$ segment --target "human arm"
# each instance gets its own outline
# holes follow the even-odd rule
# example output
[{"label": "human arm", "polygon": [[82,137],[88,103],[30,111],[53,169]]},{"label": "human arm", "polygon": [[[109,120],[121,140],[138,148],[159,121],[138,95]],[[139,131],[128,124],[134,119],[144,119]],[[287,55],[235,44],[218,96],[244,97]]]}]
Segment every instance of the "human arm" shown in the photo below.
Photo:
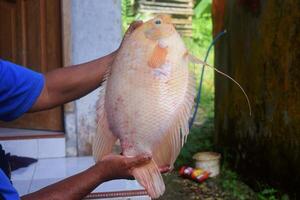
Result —
[{"label": "human arm", "polygon": [[113,53],[98,59],[85,63],[68,67],[62,68],[55,70],[49,72],[44,75],[45,79],[45,84],[42,91],[40,95],[35,103],[29,111],[32,112],[39,111],[52,108],[76,99],[81,97],[87,94],[98,87],[99,87],[104,78],[105,75],[112,63],[115,56],[116,52]]},{"label": "human arm", "polygon": [[38,191],[21,197],[22,200],[41,200],[39,199],[48,200],[63,200],[67,199],[74,200],[78,200],[82,199],[100,184],[106,181],[115,179],[128,178],[132,177],[132,172],[133,168],[146,164],[152,159],[149,155],[141,155],[134,157],[129,158],[124,156],[116,155],[108,155],[101,161],[88,169],[80,173],[63,180],[57,183],[53,184]]}]

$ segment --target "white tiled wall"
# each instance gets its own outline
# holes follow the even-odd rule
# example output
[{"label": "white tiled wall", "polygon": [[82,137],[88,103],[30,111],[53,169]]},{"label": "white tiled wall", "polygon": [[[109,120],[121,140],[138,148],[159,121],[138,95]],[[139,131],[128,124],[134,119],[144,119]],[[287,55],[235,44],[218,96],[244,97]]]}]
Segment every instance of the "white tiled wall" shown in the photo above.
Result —
[{"label": "white tiled wall", "polygon": [[48,138],[46,139],[37,139],[38,149],[38,158],[47,158],[60,157],[64,157],[65,155],[65,138]]},{"label": "white tiled wall", "polygon": [[16,140],[12,140],[0,141],[0,144],[2,144],[4,150],[12,155],[21,156],[23,156],[35,158],[48,158],[65,157],[65,138],[46,138],[44,139],[30,139]]},{"label": "white tiled wall", "polygon": [[0,141],[0,143],[5,151],[6,152],[12,154],[10,155],[24,156],[28,157],[37,158],[38,152],[38,143],[37,139],[29,139],[25,140],[14,140]]}]

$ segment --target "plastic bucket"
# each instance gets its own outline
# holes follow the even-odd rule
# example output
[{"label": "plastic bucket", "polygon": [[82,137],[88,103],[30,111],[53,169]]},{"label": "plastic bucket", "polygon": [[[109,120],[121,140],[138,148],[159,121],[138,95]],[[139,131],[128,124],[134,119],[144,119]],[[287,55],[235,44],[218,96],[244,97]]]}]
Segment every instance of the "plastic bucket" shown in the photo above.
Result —
[{"label": "plastic bucket", "polygon": [[221,156],[219,153],[211,152],[199,152],[193,156],[193,158],[195,161],[195,167],[197,168],[201,168],[210,172],[210,177],[214,177],[218,175],[220,171],[220,160]]}]

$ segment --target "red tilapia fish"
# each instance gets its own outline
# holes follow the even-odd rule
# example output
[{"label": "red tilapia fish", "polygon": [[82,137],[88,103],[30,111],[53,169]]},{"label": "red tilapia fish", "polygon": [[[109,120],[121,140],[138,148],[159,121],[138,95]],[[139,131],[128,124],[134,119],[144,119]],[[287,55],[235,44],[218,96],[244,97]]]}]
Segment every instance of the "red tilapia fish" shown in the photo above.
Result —
[{"label": "red tilapia fish", "polygon": [[172,25],[170,16],[161,15],[144,23],[135,30],[132,34],[125,38],[112,66],[98,103],[98,116],[99,120],[97,132],[94,140],[93,151],[96,161],[101,160],[105,155],[110,154],[117,139],[119,139],[124,156],[134,156],[143,153],[148,153],[152,155],[152,161],[148,164],[134,169],[133,174],[136,179],[147,191],[152,198],[157,198],[163,194],[165,190],[165,186],[159,168],[161,166],[168,166],[172,167],[186,139],[189,132],[188,122],[194,102],[195,90],[195,86],[193,77],[188,68],[189,54],[180,36]]}]

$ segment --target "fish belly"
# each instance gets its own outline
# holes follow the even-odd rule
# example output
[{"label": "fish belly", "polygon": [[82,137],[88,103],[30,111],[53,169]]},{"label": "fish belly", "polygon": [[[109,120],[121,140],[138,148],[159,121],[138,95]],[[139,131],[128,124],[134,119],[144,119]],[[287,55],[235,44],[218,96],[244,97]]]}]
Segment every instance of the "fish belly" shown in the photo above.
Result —
[{"label": "fish belly", "polygon": [[154,78],[150,71],[148,73],[147,71],[130,69],[130,64],[127,68],[126,63],[122,65],[122,69],[115,67],[108,82],[107,87],[105,103],[105,108],[107,112],[108,121],[111,131],[116,137],[120,139],[121,144],[124,155],[133,156],[144,152],[151,153],[156,144],[160,142],[164,136],[173,119],[178,107],[183,100],[183,95],[187,86],[188,72],[185,70],[173,73],[175,77],[171,77],[167,82],[158,80]]}]

